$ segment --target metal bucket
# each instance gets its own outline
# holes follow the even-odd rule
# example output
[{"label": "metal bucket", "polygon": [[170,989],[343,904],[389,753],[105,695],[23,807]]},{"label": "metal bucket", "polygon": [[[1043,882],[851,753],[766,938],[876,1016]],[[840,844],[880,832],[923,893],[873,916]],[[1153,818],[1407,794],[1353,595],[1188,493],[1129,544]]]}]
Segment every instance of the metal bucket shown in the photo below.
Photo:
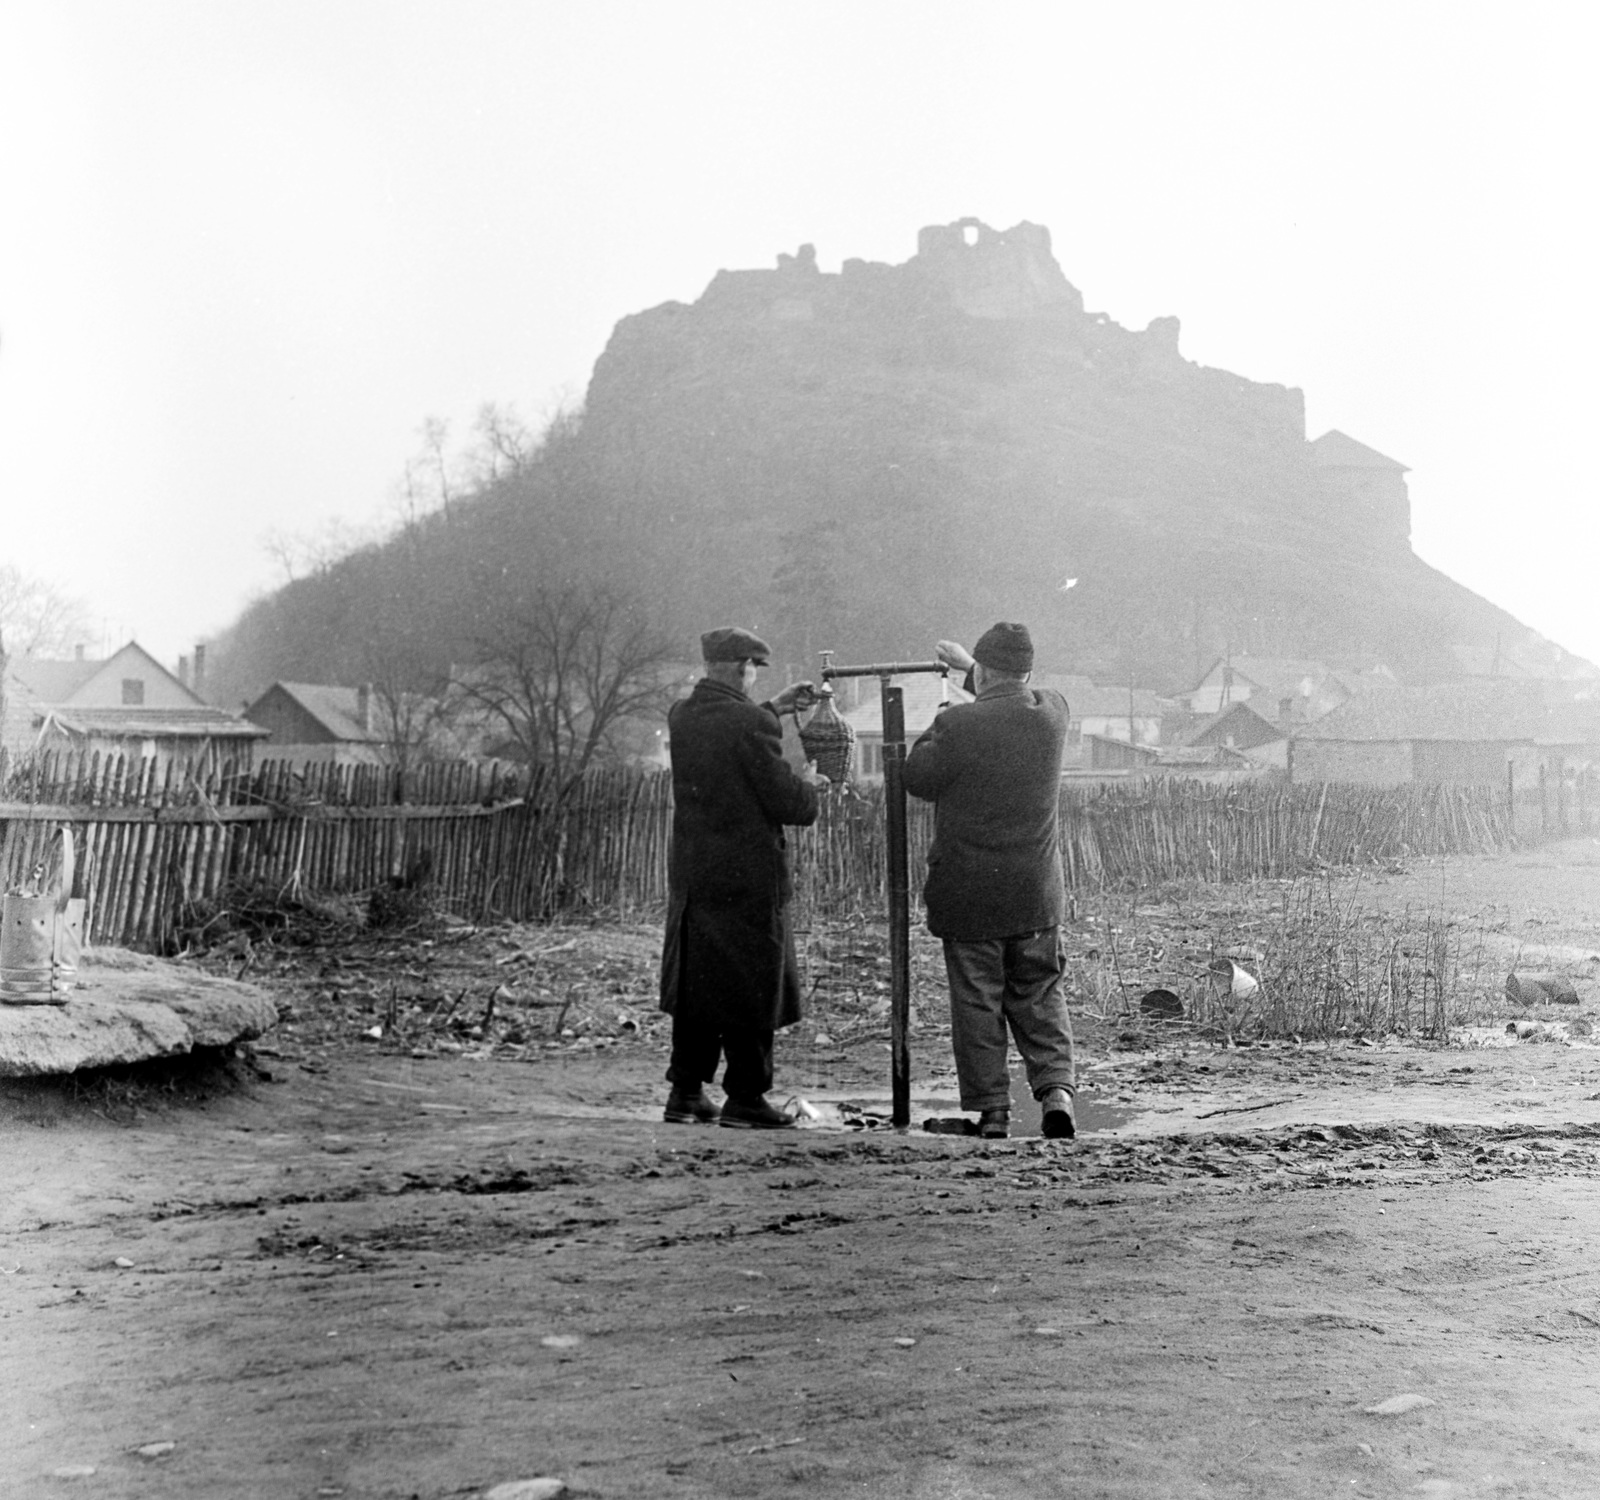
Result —
[{"label": "metal bucket", "polygon": [[60,901],[58,897],[0,896],[0,1004],[64,1004],[73,984],[81,954],[85,903],[81,900]]}]

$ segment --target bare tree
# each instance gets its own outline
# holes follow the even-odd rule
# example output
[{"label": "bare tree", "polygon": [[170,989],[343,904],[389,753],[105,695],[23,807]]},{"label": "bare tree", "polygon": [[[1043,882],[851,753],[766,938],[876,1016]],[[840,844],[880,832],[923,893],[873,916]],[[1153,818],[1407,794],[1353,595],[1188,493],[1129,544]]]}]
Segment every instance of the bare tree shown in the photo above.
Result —
[{"label": "bare tree", "polygon": [[65,655],[92,632],[88,615],[82,603],[68,596],[49,583],[10,564],[0,566],[0,631],[11,655],[21,657]]},{"label": "bare tree", "polygon": [[454,748],[449,732],[455,710],[445,683],[427,682],[415,672],[399,653],[377,653],[368,655],[374,731],[379,735],[386,759],[406,778],[424,764],[451,756]]},{"label": "bare tree", "polygon": [[528,593],[492,611],[487,629],[477,637],[477,662],[456,677],[456,695],[497,721],[530,764],[547,768],[558,794],[571,787],[591,765],[613,753],[620,732],[630,720],[662,712],[673,690],[667,669],[675,654],[671,644],[632,603],[604,587],[571,584]]},{"label": "bare tree", "polygon": [[482,489],[525,472],[534,462],[538,449],[538,441],[513,408],[486,401],[479,409],[473,428],[477,441],[469,457],[475,484]]},{"label": "bare tree", "polygon": [[449,423],[444,419],[431,416],[424,419],[419,430],[421,445],[417,453],[406,461],[395,497],[395,505],[402,531],[412,531],[427,514],[441,510],[448,513],[453,501],[459,497],[461,486],[456,477],[456,463],[449,453]]},{"label": "bare tree", "polygon": [[373,527],[356,525],[339,518],[330,518],[313,527],[296,531],[274,526],[260,535],[259,545],[283,569],[285,584],[293,583],[302,576],[325,574],[334,564],[375,540]]}]

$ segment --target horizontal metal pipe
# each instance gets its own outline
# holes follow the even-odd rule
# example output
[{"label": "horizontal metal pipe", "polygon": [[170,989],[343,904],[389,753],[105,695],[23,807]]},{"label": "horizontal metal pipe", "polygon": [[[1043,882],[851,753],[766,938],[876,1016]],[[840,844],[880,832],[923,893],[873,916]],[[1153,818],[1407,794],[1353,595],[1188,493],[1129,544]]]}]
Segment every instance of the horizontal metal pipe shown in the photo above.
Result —
[{"label": "horizontal metal pipe", "polygon": [[948,673],[951,669],[943,662],[912,662],[908,663],[890,663],[855,666],[824,666],[821,674],[824,680],[839,677],[877,676],[884,677],[922,673]]}]

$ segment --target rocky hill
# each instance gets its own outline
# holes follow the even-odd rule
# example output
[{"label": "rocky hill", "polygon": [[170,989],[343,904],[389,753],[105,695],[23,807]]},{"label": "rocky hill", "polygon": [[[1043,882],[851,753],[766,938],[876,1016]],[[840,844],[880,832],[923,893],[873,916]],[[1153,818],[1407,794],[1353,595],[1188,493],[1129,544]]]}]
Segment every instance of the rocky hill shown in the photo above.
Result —
[{"label": "rocky hill", "polygon": [[[1551,677],[1591,671],[1412,553],[1403,466],[1338,433],[1307,441],[1302,393],[1186,361],[1175,317],[1133,332],[1090,310],[1054,260],[1048,230],[1025,222],[1001,233],[969,219],[921,231],[915,256],[899,266],[847,259],[839,273],[822,272],[809,245],[769,270],[720,271],[695,304],[668,303],[621,320],[593,372],[581,425],[546,462],[487,489],[436,532],[439,585],[455,588],[473,560],[567,579],[601,578],[632,593],[690,649],[699,628],[732,620],[760,629],[797,668],[826,646],[856,660],[924,654],[938,636],[973,637],[997,617],[1031,625],[1043,667],[1181,689],[1224,651],[1385,663],[1406,681],[1449,680],[1498,661]],[[267,602],[256,613],[280,618],[273,630],[242,621],[231,642],[234,665],[319,676],[306,651],[338,656],[333,643],[260,651],[282,633],[284,611]],[[452,630],[436,621],[428,636],[443,643]]]}]

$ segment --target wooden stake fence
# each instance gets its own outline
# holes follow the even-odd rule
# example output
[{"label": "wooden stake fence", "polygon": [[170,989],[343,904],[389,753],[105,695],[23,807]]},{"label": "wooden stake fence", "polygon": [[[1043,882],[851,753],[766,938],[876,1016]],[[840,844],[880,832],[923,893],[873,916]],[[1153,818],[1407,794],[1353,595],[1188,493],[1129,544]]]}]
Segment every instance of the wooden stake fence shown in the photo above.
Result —
[{"label": "wooden stake fence", "polygon": [[[248,771],[68,752],[0,764],[0,890],[21,890],[46,861],[58,825],[74,829],[90,942],[171,950],[190,912],[242,890],[295,900],[363,892],[409,877],[425,878],[436,903],[469,919],[545,920],[562,913],[654,913],[665,903],[671,810],[669,777],[630,769],[596,770],[562,796],[542,780],[473,764],[430,765],[401,779],[391,767],[294,767],[273,761]],[[1062,852],[1068,884],[1077,888],[1153,884],[1173,879],[1233,881],[1422,855],[1498,851],[1515,843],[1505,789],[1430,785],[1384,789],[1258,781],[1228,784],[1167,780],[1062,793]],[[789,831],[801,918],[880,910],[885,869],[881,789],[851,786],[827,795],[816,827]],[[932,830],[932,808],[913,800],[908,828],[913,882],[919,883]]]}]

